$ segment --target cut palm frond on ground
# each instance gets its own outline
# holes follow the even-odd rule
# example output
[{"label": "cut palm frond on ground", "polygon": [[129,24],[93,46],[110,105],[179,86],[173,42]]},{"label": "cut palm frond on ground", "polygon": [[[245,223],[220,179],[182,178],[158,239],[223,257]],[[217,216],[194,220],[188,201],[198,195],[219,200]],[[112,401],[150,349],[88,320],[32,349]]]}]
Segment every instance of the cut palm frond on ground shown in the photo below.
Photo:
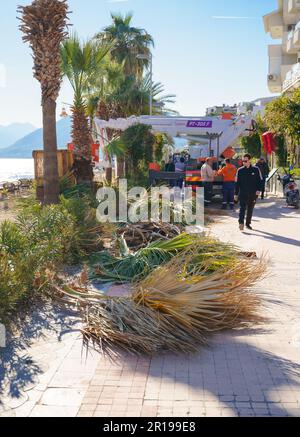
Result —
[{"label": "cut palm frond on ground", "polygon": [[201,266],[201,271],[210,273],[221,268],[225,268],[231,265],[234,260],[239,256],[239,252],[234,246],[222,243],[211,237],[207,237],[185,234],[182,234],[170,240],[157,241],[133,253],[118,257],[113,256],[107,251],[103,251],[91,256],[90,263],[92,267],[91,279],[103,282],[135,282],[144,278],[156,268],[164,264],[181,252],[193,248],[193,257],[188,268],[190,273],[195,264],[199,270]]},{"label": "cut palm frond on ground", "polygon": [[56,294],[66,302],[78,305],[82,313],[85,326],[83,330],[85,343],[92,342],[104,351],[112,351],[116,347],[131,353],[153,355],[163,352],[195,352],[201,344],[206,344],[210,334],[224,330],[256,326],[265,320],[260,313],[262,302],[261,296],[253,290],[254,285],[264,274],[266,267],[264,259],[257,260],[233,257],[230,267],[226,263],[211,274],[203,274],[203,263],[197,264],[197,249],[188,248],[154,271],[146,278],[133,286],[131,296],[114,299],[84,290],[56,289]]},{"label": "cut palm frond on ground", "polygon": [[171,240],[161,241],[155,242],[133,253],[129,253],[124,256],[116,257],[112,255],[107,251],[103,251],[93,255],[90,260],[92,267],[91,279],[98,280],[102,282],[130,282],[140,280],[144,278],[156,268],[167,262],[176,255],[194,244],[194,238],[187,234],[182,234]]},{"label": "cut palm frond on ground", "polygon": [[158,240],[166,240],[174,238],[182,233],[182,226],[176,226],[172,224],[159,222],[146,222],[148,223],[127,224],[123,226],[118,229],[118,235],[123,235],[130,249],[136,251],[147,246],[147,245]]}]

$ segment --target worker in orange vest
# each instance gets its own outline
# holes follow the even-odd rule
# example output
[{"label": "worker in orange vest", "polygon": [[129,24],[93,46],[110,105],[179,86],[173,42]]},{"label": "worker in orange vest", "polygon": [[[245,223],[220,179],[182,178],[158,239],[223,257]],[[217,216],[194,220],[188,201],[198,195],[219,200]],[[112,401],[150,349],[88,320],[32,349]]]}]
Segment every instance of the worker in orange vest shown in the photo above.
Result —
[{"label": "worker in orange vest", "polygon": [[226,159],[226,163],[225,167],[224,167],[218,171],[218,175],[223,177],[223,198],[222,209],[226,210],[228,204],[230,205],[230,209],[234,211],[234,204],[235,184],[237,172],[237,168],[232,164],[230,159]]}]

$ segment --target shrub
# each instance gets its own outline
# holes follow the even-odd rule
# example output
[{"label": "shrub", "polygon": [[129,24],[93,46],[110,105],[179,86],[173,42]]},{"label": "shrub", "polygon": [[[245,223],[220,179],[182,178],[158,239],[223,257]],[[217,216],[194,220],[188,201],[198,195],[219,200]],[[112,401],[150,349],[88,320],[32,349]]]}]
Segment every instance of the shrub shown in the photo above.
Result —
[{"label": "shrub", "polygon": [[0,321],[7,322],[18,304],[38,292],[40,293],[46,291],[52,276],[56,272],[65,264],[80,263],[89,252],[102,248],[99,238],[100,228],[96,220],[96,211],[89,206],[89,202],[83,199],[75,198],[66,199],[62,197],[60,205],[56,205],[43,207],[34,200],[26,200],[21,208],[15,223],[6,221],[0,225]]}]

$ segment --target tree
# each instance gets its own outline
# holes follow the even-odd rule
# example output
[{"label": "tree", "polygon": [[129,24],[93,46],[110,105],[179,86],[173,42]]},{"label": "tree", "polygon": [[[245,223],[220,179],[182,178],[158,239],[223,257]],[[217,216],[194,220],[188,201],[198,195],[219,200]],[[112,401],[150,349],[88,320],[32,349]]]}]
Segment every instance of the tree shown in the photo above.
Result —
[{"label": "tree", "polygon": [[299,155],[300,133],[300,92],[299,88],[290,95],[285,95],[280,97],[267,105],[265,117],[265,121],[271,131],[277,135],[281,135],[284,137],[290,163],[293,164],[299,165]]},{"label": "tree", "polygon": [[85,182],[91,182],[93,178],[93,174],[91,158],[91,147],[92,139],[88,116],[92,116],[95,111],[95,97],[86,99],[86,95],[92,87],[93,79],[97,74],[101,74],[103,65],[103,61],[111,49],[112,45],[103,45],[90,40],[82,44],[75,34],[64,41],[61,45],[61,66],[63,74],[67,77],[74,91],[74,100],[72,110],[72,139],[74,144],[75,168],[78,183]]},{"label": "tree", "polygon": [[56,102],[59,94],[61,83],[61,76],[60,45],[67,35],[68,17],[68,5],[66,0],[35,0],[28,6],[18,6],[18,13],[22,14],[19,18],[21,22],[20,29],[23,34],[23,41],[28,43],[33,53],[34,70],[34,77],[41,83],[42,99],[43,126],[44,160],[44,204],[58,203],[59,197],[59,184],[57,154],[56,117]]},{"label": "tree", "polygon": [[144,69],[148,67],[149,61],[146,59],[137,59],[137,55],[140,54],[150,56],[150,48],[154,46],[154,41],[150,34],[147,33],[145,29],[136,28],[131,25],[133,14],[128,14],[124,17],[119,14],[111,14],[113,22],[110,26],[106,27],[103,32],[101,32],[96,35],[96,39],[106,43],[116,42],[111,54],[112,60],[124,65],[124,72],[126,76],[132,75],[138,77],[142,77]]},{"label": "tree", "polygon": [[264,133],[268,130],[264,120],[261,116],[259,112],[256,117],[255,132],[253,132],[250,136],[242,137],[241,143],[246,152],[250,154],[252,157],[257,158],[261,157],[263,153],[262,138],[263,133]]},{"label": "tree", "polygon": [[260,135],[257,133],[255,133],[249,136],[243,137],[242,136],[241,143],[243,149],[253,157],[255,158],[259,158],[261,156],[262,152],[262,147]]},{"label": "tree", "polygon": [[148,168],[150,163],[161,158],[163,145],[165,144],[165,137],[155,136],[152,132],[152,127],[144,124],[137,124],[132,126],[123,132],[120,138],[120,142],[124,147],[126,158],[127,176],[133,184],[144,184],[148,179]]},{"label": "tree", "polygon": [[[116,72],[113,80],[107,82],[108,90],[106,93],[106,85],[104,91],[99,99],[97,113],[97,117],[104,120],[129,117],[133,115],[140,116],[140,115],[149,114],[149,99],[151,83],[149,75],[137,80],[134,76],[120,77],[120,74]],[[154,114],[164,114],[174,112],[163,107],[167,103],[173,103],[175,95],[163,95],[164,89],[162,83],[154,83],[152,92],[154,105]],[[125,164],[125,155],[118,152],[118,174],[121,178],[124,174]],[[114,140],[120,136],[120,132],[118,132],[107,129],[109,143],[115,144]],[[111,180],[111,169],[106,169],[106,178],[109,184]],[[110,160],[113,154],[112,152],[113,148],[107,148]]]},{"label": "tree", "polygon": [[152,86],[153,106],[153,115],[175,112],[164,107],[166,104],[175,102],[175,95],[164,95],[164,87],[160,82],[151,84],[151,80],[149,75],[145,75],[144,77],[138,79],[133,76],[128,76],[123,78],[123,81],[119,82],[118,85],[112,93],[106,97],[107,102],[115,107],[118,104],[122,109],[122,115],[118,116],[129,117],[133,115],[139,116],[142,115],[149,115],[150,108],[149,107],[149,99],[151,88]]}]

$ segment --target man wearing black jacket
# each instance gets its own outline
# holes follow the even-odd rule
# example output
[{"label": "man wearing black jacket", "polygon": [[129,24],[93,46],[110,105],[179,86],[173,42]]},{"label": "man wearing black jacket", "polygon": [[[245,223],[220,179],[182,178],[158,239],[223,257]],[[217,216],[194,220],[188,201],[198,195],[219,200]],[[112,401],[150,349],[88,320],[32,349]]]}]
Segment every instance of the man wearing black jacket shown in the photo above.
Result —
[{"label": "man wearing black jacket", "polygon": [[261,197],[262,201],[264,199],[266,188],[266,181],[270,172],[270,168],[269,168],[268,164],[264,158],[265,157],[261,157],[260,160],[257,161],[256,166],[257,167],[258,167],[261,173],[262,177]]},{"label": "man wearing black jacket", "polygon": [[262,179],[260,171],[257,167],[251,165],[251,156],[247,153],[243,158],[243,162],[244,166],[239,169],[237,175],[236,187],[235,191],[236,197],[236,201],[239,195],[240,201],[240,211],[239,220],[240,230],[244,230],[245,222],[245,216],[247,211],[246,223],[246,227],[251,230],[252,230],[251,224],[253,213],[257,198],[260,193],[261,188],[262,184]]}]

